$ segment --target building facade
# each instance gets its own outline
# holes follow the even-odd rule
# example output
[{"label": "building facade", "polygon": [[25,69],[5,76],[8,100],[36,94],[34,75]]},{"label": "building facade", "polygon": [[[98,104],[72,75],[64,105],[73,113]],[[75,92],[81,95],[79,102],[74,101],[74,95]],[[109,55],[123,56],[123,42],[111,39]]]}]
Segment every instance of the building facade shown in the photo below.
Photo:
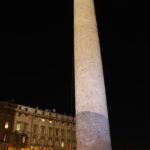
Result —
[{"label": "building facade", "polygon": [[59,114],[54,111],[46,110],[41,110],[37,108],[32,108],[28,106],[19,105],[14,103],[3,101],[1,102],[0,103],[0,150],[75,150],[76,148],[76,133],[75,118],[70,116],[64,115]]}]

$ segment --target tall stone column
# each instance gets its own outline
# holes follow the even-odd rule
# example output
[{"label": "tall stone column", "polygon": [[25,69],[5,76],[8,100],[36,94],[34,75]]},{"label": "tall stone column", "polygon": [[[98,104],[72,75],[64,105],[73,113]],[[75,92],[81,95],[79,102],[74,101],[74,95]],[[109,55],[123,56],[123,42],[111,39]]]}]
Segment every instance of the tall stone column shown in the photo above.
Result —
[{"label": "tall stone column", "polygon": [[100,48],[98,34],[96,19],[95,13],[94,2],[93,0],[74,0],[74,39],[75,73],[75,96],[76,110],[77,144],[77,150],[111,150],[111,144],[110,139],[109,128],[107,108],[105,90],[103,74],[102,64],[100,52]]}]

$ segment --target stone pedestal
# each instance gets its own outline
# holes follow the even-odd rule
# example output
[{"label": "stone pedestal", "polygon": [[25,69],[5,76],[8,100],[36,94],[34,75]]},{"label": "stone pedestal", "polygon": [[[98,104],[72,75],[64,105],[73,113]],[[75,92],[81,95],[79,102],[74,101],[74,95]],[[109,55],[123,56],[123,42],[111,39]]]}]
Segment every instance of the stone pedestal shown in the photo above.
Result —
[{"label": "stone pedestal", "polygon": [[95,14],[94,1],[92,0],[74,0],[74,45],[75,67],[75,97],[76,109],[77,143],[77,150],[111,150],[111,144],[110,139],[109,128],[107,108],[105,90],[103,74],[102,64],[100,52],[100,48],[97,27],[96,18]]}]

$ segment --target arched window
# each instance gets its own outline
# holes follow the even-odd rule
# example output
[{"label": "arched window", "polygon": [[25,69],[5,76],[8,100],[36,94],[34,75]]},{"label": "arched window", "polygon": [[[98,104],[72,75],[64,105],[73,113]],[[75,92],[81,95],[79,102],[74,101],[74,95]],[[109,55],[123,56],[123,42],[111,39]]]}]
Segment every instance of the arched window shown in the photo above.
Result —
[{"label": "arched window", "polygon": [[61,142],[61,147],[63,148],[65,145],[64,139],[62,139]]},{"label": "arched window", "polygon": [[22,143],[25,143],[26,142],[26,138],[24,134],[22,138]]},{"label": "arched window", "polygon": [[48,144],[50,147],[54,145],[53,144],[52,138],[49,138],[48,143]]},{"label": "arched window", "polygon": [[55,146],[58,147],[59,145],[59,139],[56,139],[55,142]]},{"label": "arched window", "polygon": [[18,122],[16,126],[16,130],[19,131],[20,131],[21,125],[22,124]]},{"label": "arched window", "polygon": [[7,129],[9,128],[9,122],[7,120],[5,123],[5,127],[4,125],[5,129]]}]

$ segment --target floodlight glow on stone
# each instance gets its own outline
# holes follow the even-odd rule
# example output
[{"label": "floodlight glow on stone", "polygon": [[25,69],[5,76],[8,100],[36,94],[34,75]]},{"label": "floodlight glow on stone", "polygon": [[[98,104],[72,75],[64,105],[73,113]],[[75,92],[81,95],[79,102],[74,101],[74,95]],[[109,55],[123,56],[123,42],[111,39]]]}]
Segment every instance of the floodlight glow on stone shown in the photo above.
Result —
[{"label": "floodlight glow on stone", "polygon": [[76,120],[77,142],[77,150],[111,150],[111,143],[110,139],[109,126],[107,109],[105,89],[104,83],[103,72],[102,61],[101,57],[99,39],[96,18],[94,4],[94,0],[74,0],[74,52],[75,74],[75,96]]}]

